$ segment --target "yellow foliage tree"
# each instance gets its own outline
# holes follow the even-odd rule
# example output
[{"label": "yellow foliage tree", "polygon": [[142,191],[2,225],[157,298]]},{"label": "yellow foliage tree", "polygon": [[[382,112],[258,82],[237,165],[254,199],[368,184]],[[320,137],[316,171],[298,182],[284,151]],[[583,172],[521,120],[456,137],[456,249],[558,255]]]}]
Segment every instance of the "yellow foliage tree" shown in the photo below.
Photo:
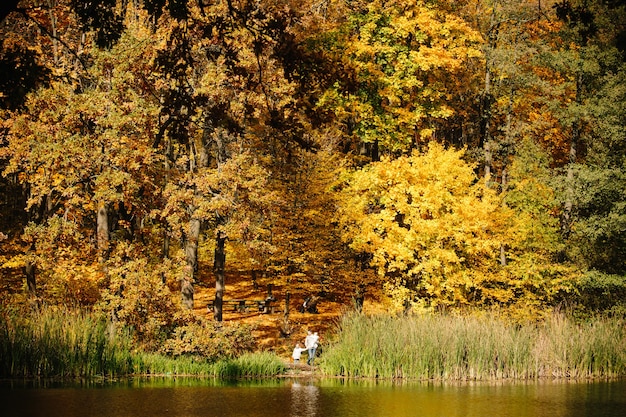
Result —
[{"label": "yellow foliage tree", "polygon": [[377,143],[384,151],[403,152],[418,144],[428,141],[432,137],[437,122],[451,116],[454,112],[450,102],[458,87],[455,80],[473,59],[481,59],[480,43],[482,37],[461,19],[427,2],[415,0],[407,1],[376,1],[359,6],[350,14],[345,25],[338,32],[335,48],[344,67],[354,72],[354,77],[347,76],[324,94],[320,101],[320,107],[331,110],[351,133],[355,133],[364,143]]},{"label": "yellow foliage tree", "polygon": [[69,298],[89,304],[96,299],[95,288],[106,271],[105,262],[119,240],[135,238],[134,233],[148,232],[141,225],[149,223],[150,203],[156,198],[159,156],[151,146],[151,128],[158,109],[149,91],[141,83],[147,57],[136,46],[144,41],[128,34],[110,51],[91,50],[92,66],[80,75],[81,85],[71,85],[58,80],[30,95],[25,103],[28,111],[17,114],[8,123],[7,147],[1,153],[8,161],[3,174],[16,176],[29,190],[25,208],[33,213],[31,224],[26,228],[23,238],[29,249],[26,255],[15,259],[11,266],[35,265],[41,277],[44,292],[60,299]]},{"label": "yellow foliage tree", "polygon": [[504,237],[502,233],[507,214],[498,196],[477,179],[473,167],[464,162],[462,151],[444,149],[441,145],[433,143],[425,154],[416,153],[393,160],[387,158],[351,173],[343,190],[338,220],[343,225],[344,237],[354,250],[371,254],[371,265],[377,268],[379,274],[397,304],[417,303],[425,307],[474,305],[499,297],[495,274],[498,267],[498,252]]}]

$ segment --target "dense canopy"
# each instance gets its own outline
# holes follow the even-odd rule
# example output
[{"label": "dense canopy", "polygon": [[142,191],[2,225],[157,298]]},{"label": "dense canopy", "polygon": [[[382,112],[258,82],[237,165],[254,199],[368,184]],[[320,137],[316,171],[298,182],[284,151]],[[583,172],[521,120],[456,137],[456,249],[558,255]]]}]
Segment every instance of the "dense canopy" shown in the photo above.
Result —
[{"label": "dense canopy", "polygon": [[99,308],[149,335],[174,324],[175,312],[194,307],[194,290],[199,274],[212,269],[216,285],[215,319],[220,320],[225,274],[235,270],[288,286],[303,283],[310,294],[385,292],[391,309],[413,310],[490,311],[530,321],[563,306],[579,312],[623,312],[626,300],[626,2],[597,0],[527,1],[365,0],[101,0],[8,1],[0,13],[0,157],[2,201],[0,208],[0,264],[7,277],[22,276],[29,299]]}]

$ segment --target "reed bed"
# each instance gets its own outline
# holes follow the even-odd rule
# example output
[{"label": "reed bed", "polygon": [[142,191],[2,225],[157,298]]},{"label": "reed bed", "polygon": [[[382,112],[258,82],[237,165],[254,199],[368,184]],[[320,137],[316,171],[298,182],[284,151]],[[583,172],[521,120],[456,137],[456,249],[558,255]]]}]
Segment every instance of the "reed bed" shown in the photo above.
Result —
[{"label": "reed bed", "polygon": [[0,375],[7,377],[81,377],[129,374],[132,370],[132,357],[130,353],[132,340],[130,333],[117,332],[111,323],[81,312],[62,309],[47,309],[37,315],[30,315],[4,309],[0,313]]},{"label": "reed bed", "polygon": [[214,362],[202,357],[190,355],[171,356],[134,350],[131,331],[115,328],[113,323],[95,315],[74,310],[49,308],[37,313],[29,314],[1,307],[0,312],[0,377],[84,378],[95,377],[119,377],[133,375],[179,375],[222,378],[261,377],[274,376],[284,372],[285,366],[282,360],[273,353],[263,352],[245,354],[237,358],[224,359]]},{"label": "reed bed", "polygon": [[556,316],[541,324],[513,325],[493,318],[459,317],[436,315],[412,317],[367,316],[353,313],[345,315],[338,325],[333,342],[326,346],[319,366],[325,374],[356,377],[404,378],[453,380],[531,379],[549,377],[595,378],[626,376],[626,329],[624,321],[600,319],[582,324],[577,324],[561,316]]}]

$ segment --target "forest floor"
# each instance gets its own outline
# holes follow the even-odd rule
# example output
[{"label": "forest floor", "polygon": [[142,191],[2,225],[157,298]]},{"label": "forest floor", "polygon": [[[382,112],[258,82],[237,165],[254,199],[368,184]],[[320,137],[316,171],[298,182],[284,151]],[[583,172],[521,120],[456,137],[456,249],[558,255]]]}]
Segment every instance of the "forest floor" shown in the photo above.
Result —
[{"label": "forest floor", "polygon": [[[252,326],[254,337],[258,344],[259,350],[265,350],[274,352],[284,359],[287,363],[291,363],[291,353],[296,343],[303,345],[307,330],[319,332],[322,349],[326,339],[336,328],[339,319],[344,312],[354,307],[353,291],[339,283],[333,283],[325,295],[321,296],[317,305],[318,313],[301,313],[298,309],[308,295],[318,295],[320,286],[305,282],[289,284],[290,301],[289,306],[289,315],[285,317],[285,307],[287,295],[286,285],[272,282],[272,293],[275,299],[273,312],[265,314],[254,307],[245,312],[233,311],[232,307],[223,308],[223,319],[224,323],[244,323]],[[264,300],[267,295],[267,280],[259,279],[256,287],[249,275],[230,273],[226,276],[224,299]],[[207,303],[215,298],[215,279],[212,271],[201,268],[200,277],[195,286],[194,303],[194,311],[199,316],[212,320],[213,312],[208,310]],[[21,271],[16,270],[4,276],[0,283],[0,294],[9,294],[19,292],[23,287],[23,276]],[[367,313],[387,311],[382,296],[369,290],[364,300],[363,311]],[[305,372],[301,365],[292,367],[297,371]]]},{"label": "forest floor", "polygon": [[[317,313],[301,312],[297,309],[309,294],[303,287],[290,286],[289,316],[285,315],[287,292],[283,286],[272,283],[272,294],[275,298],[273,313],[264,313],[252,308],[245,312],[233,311],[232,307],[225,307],[223,311],[223,321],[227,323],[232,322],[249,324],[254,328],[253,335],[257,341],[260,349],[272,351],[290,361],[291,353],[296,343],[303,345],[308,330],[319,333],[322,349],[325,338],[335,330],[339,319],[344,312],[354,306],[351,292],[341,288],[336,288],[325,296],[320,297]],[[256,287],[249,276],[237,275],[226,276],[224,299],[264,300],[267,295],[267,287],[259,283]],[[196,283],[194,299],[195,313],[211,319],[213,314],[207,307],[208,302],[215,298],[215,281],[211,274],[204,280],[201,273],[200,282]],[[364,312],[371,312],[385,310],[380,295],[367,294],[363,306]]]}]

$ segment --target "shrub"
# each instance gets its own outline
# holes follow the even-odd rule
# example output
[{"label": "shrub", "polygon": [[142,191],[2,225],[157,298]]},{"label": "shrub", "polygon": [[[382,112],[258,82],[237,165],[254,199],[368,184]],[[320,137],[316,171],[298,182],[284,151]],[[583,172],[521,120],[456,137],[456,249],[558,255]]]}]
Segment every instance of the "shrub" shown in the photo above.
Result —
[{"label": "shrub", "polygon": [[167,339],[160,352],[172,356],[194,355],[213,360],[236,357],[244,353],[252,351],[255,347],[255,343],[252,333],[252,327],[247,325],[217,323],[219,322],[199,321],[181,326],[175,329],[171,338]]},{"label": "shrub", "polygon": [[[168,338],[175,327],[186,319],[179,314],[179,306],[174,302],[175,298],[167,284],[174,279],[175,269],[170,262],[165,261],[158,264],[152,264],[144,257],[138,256],[131,260],[126,259],[117,253],[110,261],[107,287],[103,292],[102,302],[97,307],[109,316],[119,321],[121,325],[132,328],[136,343],[144,349],[155,352],[167,337]],[[132,250],[132,246],[127,249]]]}]

